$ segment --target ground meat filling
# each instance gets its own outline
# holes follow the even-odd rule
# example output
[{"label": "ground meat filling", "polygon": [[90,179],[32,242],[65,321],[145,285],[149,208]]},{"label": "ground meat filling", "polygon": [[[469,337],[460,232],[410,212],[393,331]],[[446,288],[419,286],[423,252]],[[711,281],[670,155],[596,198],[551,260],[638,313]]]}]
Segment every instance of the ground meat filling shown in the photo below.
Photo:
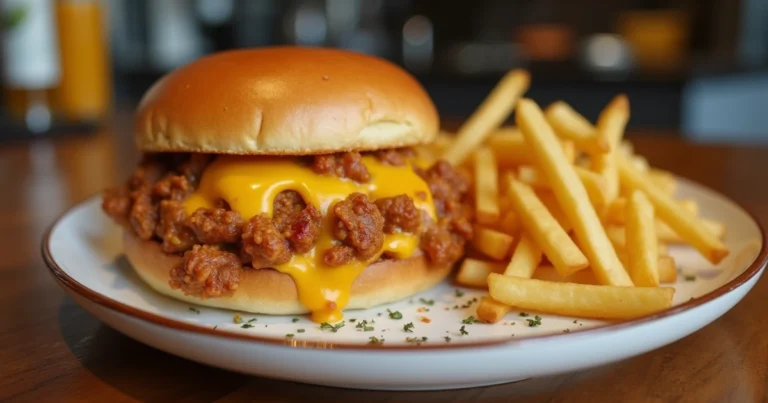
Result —
[{"label": "ground meat filling", "polygon": [[368,182],[371,178],[366,166],[362,163],[362,155],[358,152],[347,152],[345,153],[340,153],[315,156],[312,166],[312,170],[316,173],[323,175],[333,176],[337,176],[341,178],[348,178],[361,183]]},{"label": "ground meat filling", "polygon": [[394,197],[377,199],[375,203],[384,218],[384,232],[390,234],[398,232],[416,233],[420,227],[421,221],[421,213],[419,209],[414,206],[413,199],[403,194]]},{"label": "ground meat filling", "polygon": [[472,237],[472,228],[471,224],[472,214],[471,198],[469,193],[470,185],[467,175],[455,169],[448,163],[444,161],[439,161],[427,170],[417,170],[418,174],[426,181],[431,191],[435,206],[438,220],[430,225],[422,235],[420,246],[430,261],[437,264],[453,263],[463,255],[465,243]]},{"label": "ground meat filling", "polygon": [[397,149],[390,149],[380,150],[373,152],[377,159],[384,164],[394,166],[404,166],[408,161],[410,159],[416,156],[415,151],[411,148],[399,148]]},{"label": "ground meat filling", "polygon": [[[463,255],[465,241],[472,237],[472,212],[468,178],[445,162],[439,162],[427,170],[415,169],[429,186],[436,207],[437,221],[433,221],[415,206],[412,198],[406,194],[373,200],[361,193],[354,193],[334,204],[326,221],[316,207],[305,202],[299,193],[291,190],[283,191],[275,197],[272,215],[261,214],[254,217],[242,217],[223,200],[213,208],[202,208],[188,215],[182,202],[197,188],[201,177],[212,156],[203,154],[146,154],[124,186],[105,191],[101,207],[106,213],[141,238],[161,242],[163,252],[184,255],[183,263],[171,271],[170,285],[190,295],[209,298],[231,295],[237,287],[241,266],[250,265],[256,268],[272,267],[289,262],[294,254],[308,253],[316,246],[323,222],[329,222],[336,244],[322,253],[324,262],[331,266],[340,266],[355,259],[370,260],[381,250],[385,234],[402,233],[420,234],[421,248],[429,261],[438,264],[453,263]],[[360,182],[370,181],[370,175],[359,152],[349,152],[314,157],[311,168],[319,174],[336,176]],[[372,152],[382,163],[395,166],[405,166],[415,153],[410,149],[394,149]],[[427,195],[423,192],[414,196],[426,201]]]},{"label": "ground meat filling", "polygon": [[337,266],[351,261],[351,250],[360,260],[368,260],[377,254],[382,249],[384,234],[384,218],[376,205],[368,200],[367,196],[361,193],[352,193],[345,199],[338,202],[332,207],[331,214],[333,214],[333,236],[342,243],[335,246],[325,253],[324,258],[326,265]]},{"label": "ground meat filling", "polygon": [[242,265],[238,256],[230,252],[224,251],[215,246],[209,245],[195,245],[192,249],[186,252],[182,262],[171,270],[169,283],[172,289],[180,289],[186,295],[198,297],[202,299],[229,296],[233,294],[238,287],[242,269]]}]

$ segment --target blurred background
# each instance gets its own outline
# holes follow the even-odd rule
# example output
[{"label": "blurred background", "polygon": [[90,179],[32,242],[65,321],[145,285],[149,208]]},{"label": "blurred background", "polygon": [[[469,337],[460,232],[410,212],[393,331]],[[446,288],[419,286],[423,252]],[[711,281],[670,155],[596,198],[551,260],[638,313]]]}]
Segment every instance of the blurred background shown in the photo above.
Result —
[{"label": "blurred background", "polygon": [[632,104],[631,128],[654,128],[655,132],[702,141],[768,143],[768,0],[477,0],[471,1],[353,0],[2,0],[2,112],[0,120],[0,140],[23,140],[42,136],[93,133],[107,126],[116,127],[130,138],[130,115],[145,90],[164,73],[208,53],[229,49],[283,44],[340,47],[383,57],[407,68],[424,84],[445,119],[460,119],[470,114],[505,71],[518,66],[531,71],[534,80],[528,95],[544,105],[561,98],[592,120],[615,93],[627,92]]}]

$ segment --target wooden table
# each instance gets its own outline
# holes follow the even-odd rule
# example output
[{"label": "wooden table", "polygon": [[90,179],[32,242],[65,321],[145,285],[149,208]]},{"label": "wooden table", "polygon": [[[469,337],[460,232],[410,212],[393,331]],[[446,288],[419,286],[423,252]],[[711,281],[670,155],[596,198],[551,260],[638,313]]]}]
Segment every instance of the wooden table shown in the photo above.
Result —
[{"label": "wooden table", "polygon": [[[129,136],[106,131],[95,136],[62,138],[54,140],[0,146],[0,357],[0,401],[130,401],[291,400],[368,402],[507,401],[517,399],[533,402],[651,401],[730,402],[768,401],[768,279],[763,278],[746,298],[726,315],[700,331],[669,346],[626,361],[591,370],[491,387],[443,392],[369,392],[320,387],[246,376],[200,365],[147,347],[105,326],[64,295],[46,269],[40,255],[40,237],[48,225],[66,209],[106,186],[125,178],[137,158]],[[636,147],[654,166],[669,169],[728,195],[756,214],[763,224],[768,223],[768,190],[763,179],[768,171],[768,149],[750,147],[694,146],[667,135],[634,132]],[[126,120],[115,127],[130,127]]]}]

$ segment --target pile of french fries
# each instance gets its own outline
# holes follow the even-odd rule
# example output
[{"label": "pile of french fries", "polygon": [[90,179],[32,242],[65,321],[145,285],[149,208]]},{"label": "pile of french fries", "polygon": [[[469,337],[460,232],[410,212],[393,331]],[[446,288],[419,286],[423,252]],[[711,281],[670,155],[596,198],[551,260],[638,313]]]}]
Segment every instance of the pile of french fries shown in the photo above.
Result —
[{"label": "pile of french fries", "polygon": [[[473,115],[453,136],[443,135],[427,153],[465,168],[472,173],[475,193],[476,226],[470,254],[462,264],[455,280],[464,286],[488,288],[489,296],[481,299],[476,315],[485,322],[497,322],[513,309],[527,310],[570,316],[607,319],[630,319],[650,314],[671,307],[675,289],[662,284],[676,282],[677,273],[674,259],[668,255],[668,244],[685,243],[695,248],[712,263],[719,263],[730,251],[721,241],[726,230],[723,224],[699,217],[696,200],[674,198],[677,182],[672,174],[650,167],[644,158],[634,153],[632,145],[622,138],[630,116],[629,101],[625,95],[617,95],[602,111],[595,125],[563,102],[556,102],[542,111],[534,101],[522,97],[531,79],[526,71],[514,70],[506,75]],[[500,127],[515,108],[515,127]]]}]

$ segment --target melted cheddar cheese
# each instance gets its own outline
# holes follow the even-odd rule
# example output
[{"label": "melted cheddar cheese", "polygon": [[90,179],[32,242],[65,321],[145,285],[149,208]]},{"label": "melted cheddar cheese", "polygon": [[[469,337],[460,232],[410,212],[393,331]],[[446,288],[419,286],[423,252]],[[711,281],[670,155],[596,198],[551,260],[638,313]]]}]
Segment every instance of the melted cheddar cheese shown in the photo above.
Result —
[{"label": "melted cheddar cheese", "polygon": [[412,198],[416,206],[435,219],[435,210],[427,184],[408,166],[397,167],[381,164],[375,157],[367,156],[362,159],[372,177],[368,183],[360,183],[332,176],[317,175],[310,167],[300,164],[296,159],[275,157],[221,156],[211,163],[204,172],[199,188],[185,201],[185,209],[189,215],[199,208],[213,208],[221,198],[246,220],[261,213],[272,215],[274,198],[282,191],[291,190],[298,192],[306,203],[310,203],[317,207],[324,217],[319,236],[314,248],[306,254],[295,254],[290,262],[274,267],[279,271],[291,275],[296,283],[300,302],[312,312],[312,319],[317,322],[335,322],[343,319],[342,310],[347,305],[353,281],[370,264],[386,252],[400,259],[410,257],[418,246],[418,236],[411,234],[386,234],[382,249],[370,260],[353,259],[350,263],[335,267],[327,266],[323,260],[323,253],[337,242],[331,233],[332,222],[327,213],[332,204],[354,192],[364,193],[372,200],[405,194]]}]

